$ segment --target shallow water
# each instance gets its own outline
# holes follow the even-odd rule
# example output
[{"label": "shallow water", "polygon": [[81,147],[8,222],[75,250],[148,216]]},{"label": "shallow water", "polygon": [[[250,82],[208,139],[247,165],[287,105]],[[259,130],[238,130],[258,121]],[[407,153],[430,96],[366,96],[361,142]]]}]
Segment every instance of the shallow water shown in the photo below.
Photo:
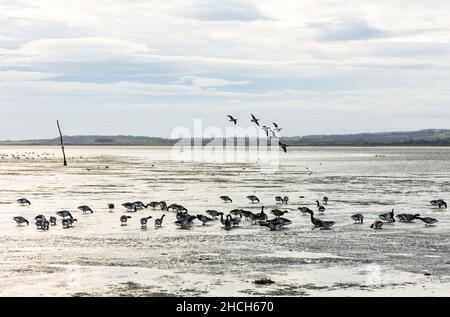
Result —
[{"label": "shallow water", "polygon": [[[67,147],[70,166],[63,168],[58,147],[0,147],[0,153],[15,154],[36,152],[20,159],[0,158],[0,252],[2,260],[0,264],[1,295],[85,296],[170,296],[187,295],[262,296],[397,295],[450,295],[450,218],[447,211],[433,208],[428,204],[431,199],[448,199],[450,183],[450,148],[291,148],[288,154],[280,155],[280,168],[271,174],[262,161],[221,163],[213,161],[181,161],[172,155],[170,148],[140,147]],[[219,222],[203,226],[198,222],[189,230],[178,229],[174,224],[175,214],[167,211],[163,228],[154,229],[152,219],[147,230],[140,229],[139,219],[146,215],[161,217],[162,211],[149,209],[132,214],[128,226],[120,226],[119,217],[126,212],[120,206],[122,202],[141,200],[145,202],[165,200],[182,204],[193,214],[203,213],[207,208],[226,212],[235,208],[243,208],[258,212],[263,204],[269,210],[279,207],[273,198],[279,195],[291,198],[285,216],[294,223],[279,233],[243,221],[241,227],[230,231],[223,230]],[[31,220],[38,214],[49,216],[62,209],[69,209],[79,220],[72,229],[62,229],[60,223],[46,232],[37,231],[34,225],[19,227],[11,220],[13,216],[21,215]],[[388,224],[380,231],[372,231],[369,227],[379,214],[387,212],[394,208],[397,213],[416,213],[437,218],[440,223],[428,228],[420,222],[409,224]],[[312,230],[310,220],[296,209],[305,205],[315,210],[315,200],[327,195],[330,200],[322,219],[336,221],[336,226],[330,231]],[[365,225],[355,225],[349,217],[355,213],[364,213]],[[86,203],[94,210],[94,214],[84,215],[75,208]],[[28,207],[20,207],[15,200],[26,196],[33,204]],[[276,283],[268,285],[257,285],[252,282],[261,278],[270,278]],[[249,195],[257,195],[262,203],[253,205],[245,198]],[[218,198],[228,194],[234,202],[226,205]],[[116,209],[112,214],[107,211],[107,203],[115,203]],[[44,158],[37,154],[50,153]]]}]

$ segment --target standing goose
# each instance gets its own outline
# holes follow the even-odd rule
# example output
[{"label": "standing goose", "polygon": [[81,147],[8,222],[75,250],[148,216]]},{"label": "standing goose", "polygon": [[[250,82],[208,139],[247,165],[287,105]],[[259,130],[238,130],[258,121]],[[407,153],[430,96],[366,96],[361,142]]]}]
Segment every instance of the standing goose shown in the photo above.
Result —
[{"label": "standing goose", "polygon": [[160,217],[162,218],[159,218],[155,219],[155,226],[157,227],[161,227],[163,222],[163,220],[166,215],[164,214]]},{"label": "standing goose", "polygon": [[428,226],[431,226],[438,222],[438,220],[434,218],[428,217],[417,217],[417,219],[421,220],[423,222]]},{"label": "standing goose", "polygon": [[212,221],[213,219],[204,215],[198,214],[197,217],[198,220],[202,222],[202,225],[206,225],[205,224]]},{"label": "standing goose", "polygon": [[133,218],[130,216],[126,215],[122,215],[120,218],[121,225],[123,226],[127,224],[128,219]]},{"label": "standing goose", "polygon": [[260,202],[259,198],[254,195],[249,195],[251,196],[247,196],[247,200],[248,198],[251,202],[252,203],[258,203]]},{"label": "standing goose", "polygon": [[363,224],[364,218],[365,217],[361,214],[356,214],[352,216],[351,215],[351,219],[355,222],[353,223]]},{"label": "standing goose", "polygon": [[442,208],[442,207],[446,209],[447,209],[447,204],[444,200],[440,199],[439,200],[435,200],[431,201],[431,205],[434,206],[439,207],[437,208]]},{"label": "standing goose", "polygon": [[213,217],[215,219],[221,215],[223,215],[223,213],[221,212],[219,212],[215,210],[206,210],[206,213]]},{"label": "standing goose", "polygon": [[181,229],[185,229],[190,227],[195,219],[197,219],[197,217],[195,216],[187,215],[187,216],[175,222],[176,225],[181,227]]},{"label": "standing goose", "polygon": [[49,219],[51,225],[54,226],[55,226],[57,222],[57,218],[53,216],[52,215]]},{"label": "standing goose", "polygon": [[318,211],[322,213],[325,212],[325,207],[319,204],[321,203],[317,200],[316,201]]},{"label": "standing goose", "polygon": [[393,208],[391,212],[379,215],[379,218],[385,222],[386,223],[394,223],[395,221],[394,214],[394,210]]},{"label": "standing goose", "polygon": [[229,215],[228,214],[225,221],[223,221],[223,224],[226,230],[228,230],[232,229],[233,225],[233,224],[230,218],[232,217]]},{"label": "standing goose", "polygon": [[305,215],[309,213],[314,212],[312,210],[307,207],[300,207],[297,209],[301,212],[302,212],[303,215]]},{"label": "standing goose", "polygon": [[379,220],[376,221],[369,227],[376,230],[381,230],[384,224],[384,222]]},{"label": "standing goose", "polygon": [[257,219],[260,223],[267,220],[268,218],[267,213],[266,215],[264,211],[265,207],[266,206],[262,206],[261,212],[255,215],[255,220],[254,218],[255,222]]},{"label": "standing goose", "polygon": [[124,203],[121,205],[127,209],[127,212],[132,212],[132,211],[136,212],[137,210],[137,208],[134,203],[126,202],[128,203]]},{"label": "standing goose", "polygon": [[63,228],[68,228],[72,227],[74,222],[77,222],[77,219],[71,218],[65,218],[67,219],[63,219],[62,222]]},{"label": "standing goose", "polygon": [[149,203],[146,207],[146,208],[148,207],[152,207],[154,209],[160,205],[160,203],[155,201],[153,201]]},{"label": "standing goose", "polygon": [[112,203],[110,203],[107,205],[108,207],[109,212],[113,212],[115,208],[115,205]]},{"label": "standing goose", "polygon": [[281,202],[287,205],[289,201],[289,197],[288,196],[284,196],[283,198],[283,202]]},{"label": "standing goose", "polygon": [[162,202],[159,202],[159,205],[162,211],[166,211],[168,210],[167,205],[168,204],[164,201],[160,201]]},{"label": "standing goose", "polygon": [[82,211],[85,215],[85,213],[90,212],[92,214],[93,214],[93,210],[88,206],[84,205],[80,206],[77,208]]},{"label": "standing goose", "polygon": [[279,204],[283,204],[284,200],[283,201],[283,197],[279,196],[276,196],[275,199],[276,203]]},{"label": "standing goose", "polygon": [[401,222],[410,223],[414,221],[414,220],[419,218],[420,216],[420,214],[400,214],[395,217]]},{"label": "standing goose", "polygon": [[221,199],[226,203],[232,203],[232,199],[228,196],[221,196],[220,199]]},{"label": "standing goose", "polygon": [[328,204],[328,200],[329,200],[327,196],[323,197],[323,202],[326,206]]},{"label": "standing goose", "polygon": [[139,210],[141,210],[145,208],[147,208],[147,204],[146,206],[142,201],[137,201],[133,203],[135,208]]},{"label": "standing goose", "polygon": [[73,217],[70,212],[66,210],[64,210],[56,212],[56,214],[64,219],[65,218],[73,218]]},{"label": "standing goose", "polygon": [[314,227],[319,228],[326,230],[331,229],[335,224],[335,222],[333,221],[323,221],[314,217],[314,212],[310,211],[311,212],[306,212],[310,214],[312,225],[313,223]]},{"label": "standing goose", "polygon": [[12,219],[18,224],[16,225],[22,225],[26,223],[27,227],[29,225],[29,221],[25,218],[21,216],[17,216]]},{"label": "standing goose", "polygon": [[31,205],[31,203],[28,199],[24,198],[20,198],[22,199],[17,199],[17,203],[20,205],[24,206],[25,205]]},{"label": "standing goose", "polygon": [[278,218],[279,218],[285,214],[285,213],[289,213],[288,212],[287,210],[283,211],[278,209],[275,209],[270,212],[277,217]]},{"label": "standing goose", "polygon": [[144,217],[140,219],[141,227],[142,228],[146,228],[147,226],[147,224],[148,220],[152,218],[152,216],[147,216],[149,217]]}]

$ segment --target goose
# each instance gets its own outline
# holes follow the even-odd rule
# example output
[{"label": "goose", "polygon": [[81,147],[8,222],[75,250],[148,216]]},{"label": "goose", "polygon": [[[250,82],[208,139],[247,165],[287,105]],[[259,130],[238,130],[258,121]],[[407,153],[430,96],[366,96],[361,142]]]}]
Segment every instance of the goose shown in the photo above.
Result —
[{"label": "goose", "polygon": [[190,215],[186,212],[180,211],[181,210],[177,211],[176,218],[177,220],[181,220],[184,219],[184,218],[189,216]]},{"label": "goose", "polygon": [[132,212],[132,211],[136,212],[137,210],[137,209],[134,203],[127,202],[127,203],[120,204],[127,209],[127,212]]},{"label": "goose", "polygon": [[160,217],[162,218],[159,218],[155,219],[155,226],[157,227],[161,227],[163,222],[163,220],[166,215],[164,214]]},{"label": "goose", "polygon": [[57,222],[57,218],[53,216],[52,215],[49,219],[51,225],[54,226],[55,226]]},{"label": "goose", "polygon": [[278,224],[282,226],[282,227],[292,224],[292,223],[289,219],[283,218],[279,217],[281,218],[277,218],[267,221],[267,223],[269,223]]},{"label": "goose", "polygon": [[160,203],[159,201],[159,205],[162,211],[166,211],[168,210],[167,207],[167,203],[165,201],[161,201]]},{"label": "goose", "polygon": [[245,210],[241,210],[241,215],[243,215],[247,220],[249,219],[253,222],[254,218],[255,220],[256,215],[250,211]]},{"label": "goose", "polygon": [[370,227],[371,228],[377,230],[381,230],[384,224],[384,223],[385,222],[381,221],[378,220],[374,222]]},{"label": "goose", "polygon": [[393,208],[391,212],[379,215],[379,218],[385,222],[386,223],[394,223],[395,221],[394,214],[394,210]]},{"label": "goose", "polygon": [[28,227],[29,223],[29,221],[25,218],[21,216],[17,216],[12,219],[18,224],[16,225],[24,225],[22,224],[26,223]]},{"label": "goose", "polygon": [[257,124],[255,125],[260,126],[259,122],[259,118],[258,120],[253,114],[251,114],[252,120],[251,118],[251,122]]},{"label": "goose", "polygon": [[232,116],[231,115],[227,115],[228,119],[229,117],[229,122],[233,122],[235,126],[236,124],[237,126],[237,121],[239,121]]},{"label": "goose", "polygon": [[220,199],[221,199],[226,203],[232,203],[232,199],[228,196],[221,196]]},{"label": "goose", "polygon": [[274,127],[273,131],[277,132],[278,133],[283,129],[281,128],[280,128],[278,124],[274,122],[272,122],[272,123]]},{"label": "goose", "polygon": [[147,204],[146,206],[142,201],[137,201],[132,204],[134,204],[134,208],[140,210],[145,209],[143,208],[147,208]]},{"label": "goose", "polygon": [[364,218],[365,217],[361,214],[356,214],[352,216],[351,217],[351,218],[354,222],[355,223],[363,224]]},{"label": "goose", "polygon": [[417,217],[417,219],[421,220],[423,222],[428,226],[431,226],[438,222],[438,220],[434,218],[428,217]]},{"label": "goose", "polygon": [[41,214],[39,215],[34,218],[36,222],[37,221],[42,220],[46,220],[46,217],[43,215]]},{"label": "goose", "polygon": [[289,147],[289,145],[279,142],[279,145],[282,150],[286,153],[287,153],[287,147]]},{"label": "goose", "polygon": [[240,216],[242,219],[242,210],[240,209],[234,209],[230,211],[230,214],[236,216]]},{"label": "goose", "polygon": [[252,203],[258,203],[261,201],[254,195],[249,195],[251,196],[247,196],[247,200],[248,198],[251,202]]},{"label": "goose", "polygon": [[126,225],[126,224],[128,220],[129,219],[133,217],[127,215],[123,215],[120,217],[120,221],[122,225]]},{"label": "goose", "polygon": [[283,201],[283,197],[279,196],[276,196],[275,199],[276,203],[279,204],[283,204],[284,200]]},{"label": "goose", "polygon": [[285,213],[289,213],[288,212],[287,210],[283,211],[278,209],[275,209],[270,212],[277,217],[278,218],[279,218],[285,214]]},{"label": "goose", "polygon": [[108,206],[109,212],[113,212],[115,208],[115,205],[112,203],[110,203],[106,206]]},{"label": "goose", "polygon": [[266,221],[268,218],[267,214],[264,213],[265,206],[262,206],[261,212],[255,215],[255,219],[253,220],[259,220],[260,224],[262,221]]},{"label": "goose", "polygon": [[66,210],[64,210],[56,212],[57,215],[63,218],[63,219],[67,217],[72,218],[73,218],[73,217],[70,212]]},{"label": "goose", "polygon": [[195,216],[187,215],[187,216],[181,219],[182,220],[177,220],[175,223],[176,225],[181,227],[181,229],[185,229],[190,227],[195,219],[197,219],[197,217]]},{"label": "goose", "polygon": [[242,216],[239,218],[235,217],[231,217],[230,215],[230,220],[232,224],[233,227],[236,227],[240,225],[240,223]]},{"label": "goose", "polygon": [[36,223],[37,228],[45,231],[49,230],[50,223],[47,219],[43,218],[45,219],[38,220]]},{"label": "goose", "polygon": [[420,214],[400,214],[395,217],[401,222],[410,223],[412,222],[419,217],[420,217]]},{"label": "goose", "polygon": [[271,131],[271,128],[266,126],[262,126],[261,128],[264,132],[265,131],[267,137],[269,137],[269,131]]},{"label": "goose", "polygon": [[219,212],[215,210],[206,210],[206,213],[213,217],[214,219],[218,219],[216,218],[218,217],[222,214],[224,213],[220,212]]},{"label": "goose", "polygon": [[20,198],[22,199],[17,199],[17,203],[23,206],[26,205],[31,205],[31,203],[28,199],[24,198]]},{"label": "goose", "polygon": [[152,216],[147,216],[149,217],[144,217],[140,219],[141,227],[142,228],[146,228],[147,226],[147,224],[148,220],[152,218]]},{"label": "goose", "polygon": [[209,217],[199,214],[198,213],[197,218],[198,220],[202,222],[202,225],[206,225],[205,224],[212,221],[213,219]]},{"label": "goose", "polygon": [[311,212],[306,212],[310,214],[312,223],[316,228],[320,228],[326,230],[330,229],[331,227],[335,225],[335,222],[333,221],[323,221],[314,217],[314,212],[310,211]]},{"label": "goose", "polygon": [[431,201],[431,205],[434,206],[439,207],[437,208],[442,208],[442,207],[446,209],[447,209],[447,204],[444,200],[440,199],[439,200],[435,200]]},{"label": "goose", "polygon": [[77,219],[71,218],[66,218],[68,219],[63,219],[62,222],[63,228],[68,228],[72,227],[74,222],[77,222]]},{"label": "goose", "polygon": [[325,207],[319,204],[321,203],[317,200],[316,201],[317,207],[319,212],[323,213],[324,211],[325,213]]},{"label": "goose", "polygon": [[233,224],[230,218],[232,217],[229,215],[227,215],[226,220],[223,221],[223,224],[226,230],[230,230],[233,226]]},{"label": "goose", "polygon": [[93,210],[88,206],[84,205],[80,206],[77,208],[82,211],[84,213],[91,212],[89,213],[93,214]]},{"label": "goose", "polygon": [[283,203],[287,205],[289,201],[289,197],[288,196],[284,196],[283,199]]},{"label": "goose", "polygon": [[328,203],[328,199],[329,201],[328,197],[324,196],[326,197],[323,197],[323,202],[326,206]]},{"label": "goose", "polygon": [[154,209],[160,205],[160,203],[155,201],[150,202],[147,206],[148,207],[152,207]]},{"label": "goose", "polygon": [[302,212],[303,215],[305,215],[313,211],[307,207],[300,207],[297,209],[301,212]]}]

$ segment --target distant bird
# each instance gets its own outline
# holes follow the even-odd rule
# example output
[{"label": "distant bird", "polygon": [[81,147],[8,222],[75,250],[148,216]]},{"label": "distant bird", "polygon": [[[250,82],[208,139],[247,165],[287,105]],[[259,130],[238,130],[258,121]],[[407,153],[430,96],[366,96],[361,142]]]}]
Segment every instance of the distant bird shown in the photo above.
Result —
[{"label": "distant bird", "polygon": [[254,195],[249,195],[251,196],[247,196],[247,200],[248,198],[251,202],[252,203],[258,203],[260,202],[259,198]]},{"label": "distant bird", "polygon": [[329,201],[328,197],[324,196],[326,197],[323,197],[323,202],[326,206],[328,203],[328,199]]},{"label": "distant bird", "polygon": [[363,224],[364,218],[365,217],[361,214],[356,214],[350,217],[352,218],[350,219],[354,220],[355,223]]},{"label": "distant bird", "polygon": [[400,222],[410,223],[412,222],[419,217],[420,217],[420,214],[400,214],[395,216]]},{"label": "distant bird", "polygon": [[283,199],[283,203],[287,205],[289,201],[289,197],[288,196],[284,196]]},{"label": "distant bird", "polygon": [[442,207],[446,209],[447,209],[447,204],[444,200],[440,199],[439,200],[435,200],[431,201],[431,205],[434,206],[439,207],[437,208],[442,208]]},{"label": "distant bird", "polygon": [[163,220],[166,215],[164,214],[160,217],[162,218],[159,218],[155,219],[155,226],[160,227],[162,226]]},{"label": "distant bird", "polygon": [[144,217],[140,219],[141,227],[142,228],[146,228],[147,226],[147,224],[148,220],[152,218],[152,216],[147,216],[149,217]]},{"label": "distant bird", "polygon": [[251,122],[254,123],[258,126],[260,126],[259,122],[259,118],[258,120],[252,113],[251,115],[252,119]]},{"label": "distant bird", "polygon": [[68,228],[72,227],[74,222],[77,222],[77,219],[71,218],[66,218],[62,220],[63,229],[64,228]]},{"label": "distant bird", "polygon": [[287,153],[287,148],[289,145],[279,142],[279,145],[284,152]]},{"label": "distant bird", "polygon": [[324,210],[326,210],[324,206],[320,205],[320,203],[317,199],[316,202],[318,211],[322,213],[326,211]]},{"label": "distant bird", "polygon": [[212,221],[213,219],[204,215],[198,214],[197,217],[198,220],[202,222],[202,225],[206,225],[205,224]]},{"label": "distant bird", "polygon": [[395,221],[394,214],[394,210],[393,208],[391,212],[379,215],[379,218],[385,222],[386,223],[394,223]]},{"label": "distant bird", "polygon": [[22,199],[18,199],[17,202],[19,204],[23,206],[24,205],[31,205],[31,203],[28,199],[24,198],[20,198]]},{"label": "distant bird", "polygon": [[239,121],[232,116],[230,115],[226,116],[229,118],[229,121],[234,123],[234,125],[237,125],[237,121]]},{"label": "distant bird", "polygon": [[278,209],[275,209],[270,212],[277,217],[278,218],[279,218],[285,214],[289,212],[287,210],[283,211]]},{"label": "distant bird", "polygon": [[109,203],[108,206],[109,212],[113,212],[115,208],[115,205],[113,203]]},{"label": "distant bird", "polygon": [[122,225],[126,225],[126,224],[128,220],[129,219],[133,217],[127,215],[123,215],[120,217],[120,221]]},{"label": "distant bird", "polygon": [[221,196],[220,198],[226,203],[231,203],[232,201],[232,199],[228,196]]},{"label": "distant bird", "polygon": [[384,224],[384,223],[385,222],[381,221],[378,220],[374,222],[370,227],[371,228],[377,230],[381,230]]},{"label": "distant bird", "polygon": [[261,129],[265,131],[267,137],[269,137],[269,131],[271,131],[271,128],[266,126],[262,126]]},{"label": "distant bird", "polygon": [[82,211],[84,213],[90,212],[92,215],[93,211],[89,206],[83,205],[81,206],[79,206],[78,209]]},{"label": "distant bird", "polygon": [[221,212],[219,212],[215,210],[206,210],[207,215],[208,214],[215,219],[221,215],[223,215],[223,213]]},{"label": "distant bird", "polygon": [[428,217],[417,217],[417,219],[418,219],[425,223],[426,225],[431,226],[438,222],[438,220],[434,218]]},{"label": "distant bird", "polygon": [[27,227],[29,225],[29,221],[25,218],[21,216],[17,216],[12,219],[18,224],[16,225],[22,225],[26,223]]},{"label": "distant bird", "polygon": [[51,225],[54,226],[55,226],[57,222],[57,218],[53,216],[52,215],[49,219]]},{"label": "distant bird", "polygon": [[276,196],[275,199],[276,203],[279,204],[283,204],[284,202],[283,197],[279,196]]}]

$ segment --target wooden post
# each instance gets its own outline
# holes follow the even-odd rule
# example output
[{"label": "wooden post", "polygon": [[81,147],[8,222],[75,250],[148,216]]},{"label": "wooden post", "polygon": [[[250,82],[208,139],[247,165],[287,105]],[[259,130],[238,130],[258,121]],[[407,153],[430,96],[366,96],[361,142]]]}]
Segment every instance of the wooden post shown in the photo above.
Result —
[{"label": "wooden post", "polygon": [[62,133],[60,127],[59,120],[57,120],[57,124],[60,136],[60,140],[63,156],[64,162],[64,166],[67,166],[67,162],[64,148],[63,138]]}]

